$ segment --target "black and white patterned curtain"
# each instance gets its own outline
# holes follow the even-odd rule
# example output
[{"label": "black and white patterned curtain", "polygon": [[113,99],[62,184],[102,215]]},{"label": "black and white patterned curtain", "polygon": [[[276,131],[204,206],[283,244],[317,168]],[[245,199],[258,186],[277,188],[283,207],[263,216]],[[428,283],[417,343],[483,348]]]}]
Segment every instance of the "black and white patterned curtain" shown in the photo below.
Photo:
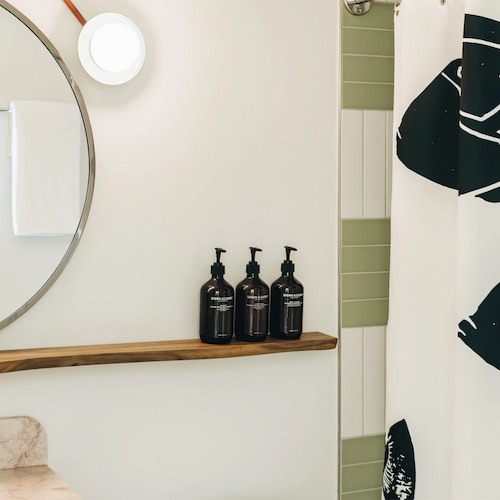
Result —
[{"label": "black and white patterned curtain", "polygon": [[403,0],[395,15],[395,121],[392,223],[390,313],[387,344],[387,436],[384,493],[386,500],[500,500],[500,89],[500,0]]}]

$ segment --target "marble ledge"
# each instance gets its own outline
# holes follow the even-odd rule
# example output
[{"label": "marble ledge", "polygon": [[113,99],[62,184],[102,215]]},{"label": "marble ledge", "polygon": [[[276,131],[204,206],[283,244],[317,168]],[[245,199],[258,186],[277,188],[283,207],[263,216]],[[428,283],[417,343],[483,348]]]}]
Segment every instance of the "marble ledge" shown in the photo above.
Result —
[{"label": "marble ledge", "polygon": [[82,498],[78,495],[47,466],[35,466],[29,467],[0,470],[0,500],[82,500]]},{"label": "marble ledge", "polygon": [[28,417],[14,417],[10,418],[0,418],[0,470],[47,465],[48,457],[48,443],[47,434],[43,426],[35,419]]}]

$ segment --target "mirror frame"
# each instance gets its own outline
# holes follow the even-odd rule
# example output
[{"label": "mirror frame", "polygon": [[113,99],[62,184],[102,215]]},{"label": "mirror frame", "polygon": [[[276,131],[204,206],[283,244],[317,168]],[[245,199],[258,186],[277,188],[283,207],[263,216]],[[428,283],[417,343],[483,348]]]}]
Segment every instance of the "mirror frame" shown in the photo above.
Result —
[{"label": "mirror frame", "polygon": [[91,206],[94,191],[95,177],[95,149],[93,136],[88,112],[81,93],[73,75],[55,47],[41,31],[38,27],[33,24],[28,18],[5,0],[0,0],[0,8],[3,8],[16,17],[22,23],[35,35],[51,54],[61,69],[72,90],[78,104],[83,122],[87,143],[89,166],[89,172],[86,197],[78,227],[68,248],[61,261],[49,278],[35,294],[22,306],[9,316],[0,322],[0,330],[11,324],[30,309],[34,304],[38,302],[59,277],[73,255],[80,240],[87,222]]}]

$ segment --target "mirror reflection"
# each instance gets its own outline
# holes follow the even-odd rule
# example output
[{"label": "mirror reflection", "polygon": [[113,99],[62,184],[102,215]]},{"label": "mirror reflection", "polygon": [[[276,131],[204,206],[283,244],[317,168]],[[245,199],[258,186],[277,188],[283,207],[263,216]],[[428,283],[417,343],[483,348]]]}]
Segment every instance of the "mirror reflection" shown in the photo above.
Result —
[{"label": "mirror reflection", "polygon": [[87,141],[79,107],[72,89],[64,73],[52,54],[40,39],[22,22],[5,8],[0,8],[0,65],[2,72],[0,87],[0,271],[3,283],[0,287],[0,322],[5,320],[30,300],[43,286],[58,267],[69,249],[79,224],[85,202],[89,177],[89,162]]}]

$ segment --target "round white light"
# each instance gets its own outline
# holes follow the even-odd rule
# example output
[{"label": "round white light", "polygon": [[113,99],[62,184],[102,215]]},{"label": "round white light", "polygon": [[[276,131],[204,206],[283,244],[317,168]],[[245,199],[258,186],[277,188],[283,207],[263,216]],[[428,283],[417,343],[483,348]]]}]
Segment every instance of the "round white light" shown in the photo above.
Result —
[{"label": "round white light", "polygon": [[96,16],[88,21],[81,31],[78,43],[78,53],[83,66],[90,76],[99,82],[111,85],[117,85],[130,81],[140,70],[145,60],[145,46],[144,39],[138,27],[127,17],[114,13],[105,13]]},{"label": "round white light", "polygon": [[116,73],[124,71],[131,67],[139,55],[139,40],[134,31],[125,25],[116,23],[110,23],[99,28],[91,39],[90,50],[92,57],[98,66],[107,71]]}]

